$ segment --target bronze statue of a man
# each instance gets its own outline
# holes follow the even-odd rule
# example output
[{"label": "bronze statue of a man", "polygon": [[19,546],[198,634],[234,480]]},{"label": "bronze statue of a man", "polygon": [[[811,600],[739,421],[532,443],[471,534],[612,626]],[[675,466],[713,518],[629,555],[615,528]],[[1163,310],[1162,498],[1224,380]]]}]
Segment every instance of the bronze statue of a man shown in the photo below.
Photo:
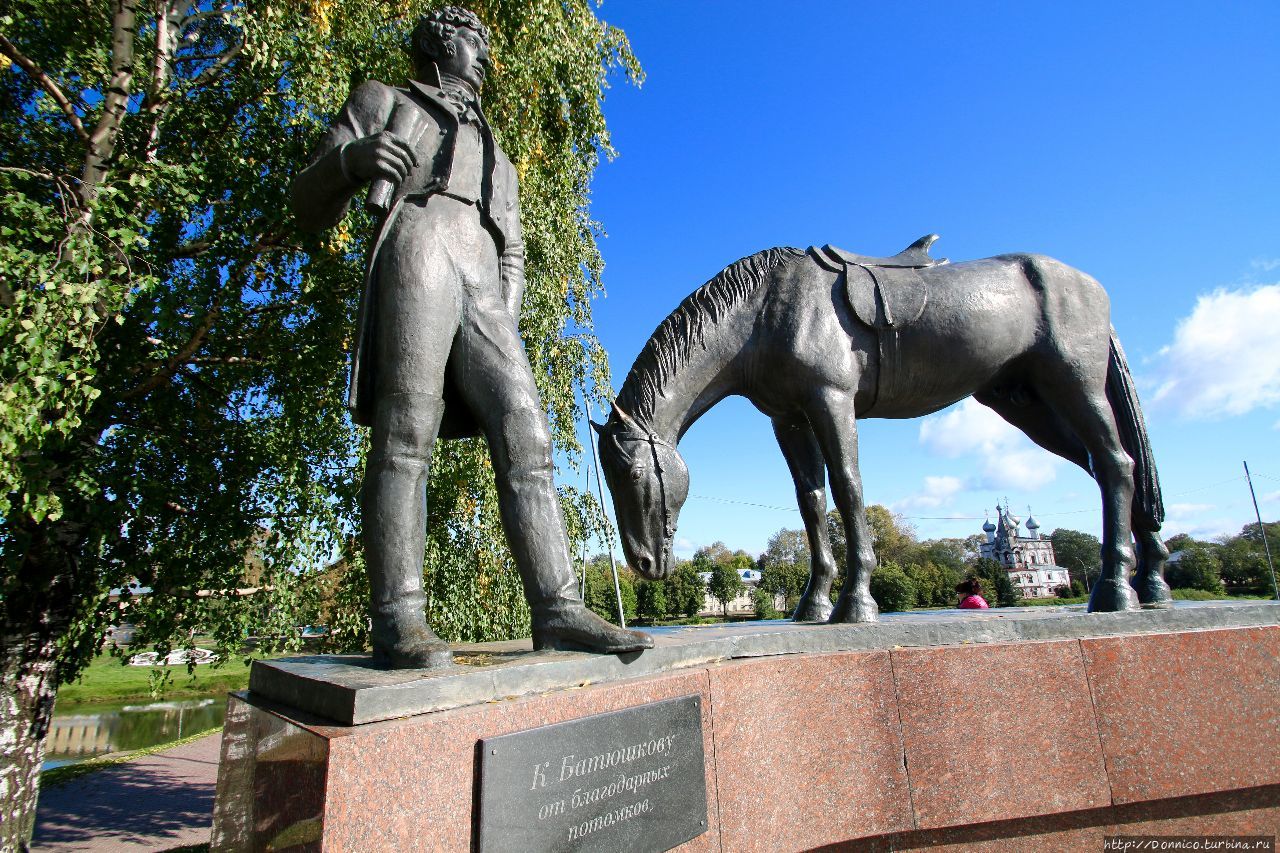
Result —
[{"label": "bronze statue of a man", "polygon": [[587,610],[579,599],[553,474],[549,428],[517,327],[524,283],[524,259],[516,171],[495,141],[478,97],[489,65],[488,29],[468,10],[448,6],[420,19],[411,37],[416,79],[399,89],[371,80],[354,91],[322,142],[313,162],[294,181],[292,207],[302,227],[320,231],[339,222],[356,192],[371,183],[367,206],[381,217],[368,265],[348,400],[355,422],[373,428],[362,498],[363,535],[371,588],[372,644],[376,660],[393,668],[433,668],[450,664],[451,650],[429,629],[424,616],[425,485],[434,440],[483,434],[487,439],[497,483],[502,522],[531,607],[535,649],[578,646],[602,652],[626,652],[653,646],[648,635],[615,627]]}]

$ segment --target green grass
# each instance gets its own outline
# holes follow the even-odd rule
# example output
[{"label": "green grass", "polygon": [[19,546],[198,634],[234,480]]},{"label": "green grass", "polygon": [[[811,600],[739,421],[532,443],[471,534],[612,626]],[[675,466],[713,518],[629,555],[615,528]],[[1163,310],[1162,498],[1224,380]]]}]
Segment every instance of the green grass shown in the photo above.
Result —
[{"label": "green grass", "polygon": [[1033,599],[1026,599],[1020,600],[1016,606],[1022,607],[1027,606],[1053,606],[1083,604],[1087,602],[1087,597],[1081,597],[1061,598],[1053,597],[1055,598]]},{"label": "green grass", "polygon": [[214,728],[184,737],[180,739],[132,751],[111,754],[93,758],[80,762],[43,771],[40,777],[40,785],[42,789],[63,785],[72,780],[100,770],[183,745],[205,737],[221,729]]},{"label": "green grass", "polygon": [[1178,600],[1203,601],[1218,600],[1268,600],[1271,596],[1251,595],[1236,595],[1224,593],[1216,593],[1198,589],[1182,588],[1176,588],[1172,590],[1173,599]]},{"label": "green grass", "polygon": [[[217,666],[207,664],[196,667],[194,673],[188,675],[185,665],[174,667],[139,667],[124,665],[121,659],[101,653],[82,673],[79,680],[59,686],[57,699],[60,706],[131,700],[147,700],[193,698],[245,689],[248,683],[249,668],[241,658],[229,660]],[[159,674],[166,671],[169,677],[157,694],[151,673]]]}]

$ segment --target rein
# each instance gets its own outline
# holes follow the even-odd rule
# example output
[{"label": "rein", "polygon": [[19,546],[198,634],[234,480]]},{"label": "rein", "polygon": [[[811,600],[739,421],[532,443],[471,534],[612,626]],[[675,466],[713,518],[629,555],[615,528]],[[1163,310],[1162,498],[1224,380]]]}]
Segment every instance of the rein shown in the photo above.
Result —
[{"label": "rein", "polygon": [[675,446],[659,437],[650,430],[643,429],[614,402],[613,408],[622,423],[628,428],[627,432],[615,435],[620,440],[643,441],[648,443],[652,458],[660,494],[664,535],[669,539],[673,538],[675,531],[671,521],[662,466],[657,451],[657,446],[661,445],[675,451]]}]

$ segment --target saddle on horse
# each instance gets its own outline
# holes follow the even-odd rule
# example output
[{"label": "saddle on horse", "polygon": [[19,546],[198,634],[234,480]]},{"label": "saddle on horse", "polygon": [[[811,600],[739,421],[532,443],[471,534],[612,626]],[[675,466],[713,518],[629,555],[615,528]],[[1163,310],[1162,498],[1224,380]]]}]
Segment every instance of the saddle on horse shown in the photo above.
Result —
[{"label": "saddle on horse", "polygon": [[885,394],[892,394],[901,369],[900,330],[919,319],[923,313],[928,299],[927,287],[917,270],[948,263],[947,259],[931,258],[928,251],[939,235],[927,234],[893,257],[876,257],[851,253],[828,244],[820,248],[810,247],[808,252],[823,269],[844,274],[846,299],[855,316],[864,324],[876,332],[879,340],[880,365],[876,399]]},{"label": "saddle on horse", "polygon": [[947,263],[947,259],[937,259],[929,256],[929,249],[939,235],[929,234],[919,239],[898,254],[890,257],[875,257],[848,252],[828,244],[820,248],[810,247],[809,252],[819,264],[829,271],[846,274],[846,297],[856,316],[867,326],[878,331],[900,328],[917,320],[923,312],[928,296],[926,287],[916,270]]}]

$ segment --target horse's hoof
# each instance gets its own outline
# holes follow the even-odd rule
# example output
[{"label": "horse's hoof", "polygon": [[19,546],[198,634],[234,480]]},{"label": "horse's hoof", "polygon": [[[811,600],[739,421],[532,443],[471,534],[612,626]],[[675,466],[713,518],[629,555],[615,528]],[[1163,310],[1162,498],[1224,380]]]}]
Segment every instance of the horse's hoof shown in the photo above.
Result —
[{"label": "horse's hoof", "polygon": [[1136,592],[1138,600],[1143,608],[1152,609],[1165,609],[1173,607],[1173,598],[1169,586],[1158,573],[1152,572],[1144,576],[1140,574],[1135,576],[1131,584]]},{"label": "horse's hoof", "polygon": [[879,609],[873,597],[868,593],[860,596],[841,595],[836,606],[828,619],[828,623],[865,623],[878,621]]},{"label": "horse's hoof", "polygon": [[1088,604],[1087,612],[1110,612],[1133,611],[1140,609],[1137,593],[1123,580],[1099,580],[1094,586]]},{"label": "horse's hoof", "polygon": [[816,596],[811,599],[802,598],[795,609],[792,618],[794,622],[827,622],[835,607],[827,596],[823,596]]}]

